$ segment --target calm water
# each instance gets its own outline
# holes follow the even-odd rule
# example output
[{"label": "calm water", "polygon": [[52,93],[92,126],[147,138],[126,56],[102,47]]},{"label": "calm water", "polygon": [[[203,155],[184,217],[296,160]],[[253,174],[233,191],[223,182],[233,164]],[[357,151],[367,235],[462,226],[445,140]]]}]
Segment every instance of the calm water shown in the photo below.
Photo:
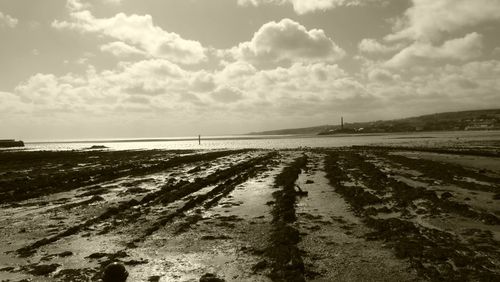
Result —
[{"label": "calm water", "polygon": [[338,147],[356,145],[417,145],[422,146],[445,145],[460,145],[466,143],[479,144],[484,141],[500,141],[500,131],[456,131],[452,132],[435,132],[392,134],[385,134],[334,136],[222,136],[202,137],[201,145],[198,144],[197,138],[179,138],[147,140],[130,140],[117,142],[116,140],[73,142],[46,142],[26,143],[26,150],[79,150],[88,148],[93,145],[102,145],[114,150],[149,149],[227,149],[250,148],[279,149],[305,147]]}]

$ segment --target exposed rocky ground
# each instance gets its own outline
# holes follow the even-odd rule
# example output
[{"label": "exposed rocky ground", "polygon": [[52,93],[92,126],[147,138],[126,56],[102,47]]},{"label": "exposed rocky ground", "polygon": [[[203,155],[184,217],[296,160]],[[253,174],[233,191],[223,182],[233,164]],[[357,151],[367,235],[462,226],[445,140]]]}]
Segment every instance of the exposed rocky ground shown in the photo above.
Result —
[{"label": "exposed rocky ground", "polygon": [[0,281],[99,281],[103,268],[112,261],[123,262],[130,273],[129,281],[201,281],[272,281],[500,281],[500,160],[491,148],[485,151],[475,148],[459,150],[432,148],[355,147],[331,149],[179,151],[106,151],[34,152],[0,152]]}]

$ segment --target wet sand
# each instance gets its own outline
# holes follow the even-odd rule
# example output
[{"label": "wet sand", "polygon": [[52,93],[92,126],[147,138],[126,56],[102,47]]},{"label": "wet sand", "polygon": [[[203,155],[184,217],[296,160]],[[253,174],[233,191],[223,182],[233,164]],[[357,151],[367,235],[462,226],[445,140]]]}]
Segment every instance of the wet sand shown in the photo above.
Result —
[{"label": "wet sand", "polygon": [[129,281],[197,281],[208,273],[228,281],[500,281],[500,159],[492,146],[483,151],[477,148],[454,150],[438,148],[383,147],[277,150],[186,150],[26,152],[0,152],[0,281],[98,281],[104,266],[113,261],[125,263],[130,275]]}]

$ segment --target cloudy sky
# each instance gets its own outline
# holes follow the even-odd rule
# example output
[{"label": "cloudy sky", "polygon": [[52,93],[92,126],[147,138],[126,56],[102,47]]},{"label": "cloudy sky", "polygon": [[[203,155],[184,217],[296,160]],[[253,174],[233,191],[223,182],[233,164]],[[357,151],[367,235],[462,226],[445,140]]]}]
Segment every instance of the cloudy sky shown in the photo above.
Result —
[{"label": "cloudy sky", "polygon": [[28,140],[216,135],[337,123],[342,114],[348,122],[396,118],[437,112],[500,107],[500,0],[135,0],[0,0],[0,138],[17,138]]}]

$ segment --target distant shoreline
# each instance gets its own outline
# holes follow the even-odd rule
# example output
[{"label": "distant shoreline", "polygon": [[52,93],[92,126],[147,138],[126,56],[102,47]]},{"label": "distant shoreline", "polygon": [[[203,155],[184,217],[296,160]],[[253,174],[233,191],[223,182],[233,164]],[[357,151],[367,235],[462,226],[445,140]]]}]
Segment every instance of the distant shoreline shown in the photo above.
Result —
[{"label": "distant shoreline", "polygon": [[[325,138],[348,137],[384,136],[399,135],[405,135],[409,137],[398,137],[398,139],[412,138],[411,135],[432,134],[465,133],[464,135],[469,135],[480,132],[489,132],[491,133],[500,132],[500,130],[478,131],[464,131],[460,130],[456,131],[450,130],[452,131],[431,131],[409,132],[397,132],[375,133],[362,133],[321,135],[313,134],[292,134],[260,135],[238,135],[230,136],[232,135],[222,136],[201,136],[201,140],[247,140],[270,139],[302,138]],[[192,137],[178,137],[156,138],[134,139],[133,138],[127,139],[122,138],[118,139],[107,139],[85,140],[63,140],[41,141],[25,141],[25,144],[72,144],[79,143],[83,144],[102,143],[117,143],[140,142],[167,142],[190,141],[197,141],[199,137],[196,136]],[[429,136],[424,138],[433,138],[435,137]],[[423,138],[425,137],[414,137],[417,138]]]},{"label": "distant shoreline", "polygon": [[[143,138],[136,139],[132,138],[128,139],[124,138],[116,139],[106,139],[84,140],[62,140],[40,141],[26,141],[25,144],[46,144],[69,143],[114,143],[137,142],[165,142],[188,141],[198,141],[197,135],[192,137],[178,137],[156,138]],[[275,139],[286,138],[294,136],[302,136],[299,134],[297,135],[253,135],[215,136],[201,136],[201,140],[240,140],[263,139]]]}]

